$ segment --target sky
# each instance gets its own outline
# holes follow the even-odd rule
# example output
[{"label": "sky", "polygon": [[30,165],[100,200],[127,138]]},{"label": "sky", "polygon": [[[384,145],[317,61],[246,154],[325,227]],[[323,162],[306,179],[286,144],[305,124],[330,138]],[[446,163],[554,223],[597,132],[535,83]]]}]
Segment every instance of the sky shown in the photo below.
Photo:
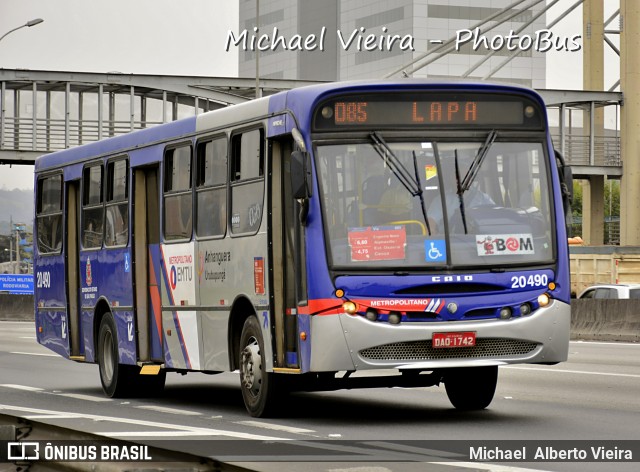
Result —
[{"label": "sky", "polygon": [[[204,76],[236,76],[238,68],[237,47],[225,52],[225,41],[229,30],[238,31],[237,0],[0,0],[0,35],[35,18],[43,18],[45,22],[30,28],[23,28],[9,35],[0,42],[0,68],[61,71],[134,73],[138,74]],[[582,89],[582,52],[548,52],[547,57],[547,89]],[[33,188],[32,166],[0,166],[0,188]],[[582,6],[553,28],[554,35],[568,37],[582,33]],[[607,62],[605,82],[607,88],[617,80],[619,67],[610,49],[606,58]],[[560,0],[548,13],[546,21],[550,22],[575,3],[575,0]],[[605,4],[605,20],[618,6],[618,2],[608,0]],[[610,27],[618,27],[616,22]]]}]

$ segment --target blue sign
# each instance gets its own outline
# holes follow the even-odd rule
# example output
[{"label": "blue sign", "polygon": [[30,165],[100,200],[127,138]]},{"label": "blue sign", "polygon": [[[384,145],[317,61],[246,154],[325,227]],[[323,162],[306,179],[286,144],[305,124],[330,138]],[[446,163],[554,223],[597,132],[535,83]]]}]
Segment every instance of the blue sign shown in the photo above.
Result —
[{"label": "blue sign", "polygon": [[425,260],[428,262],[446,262],[446,240],[425,240]]},{"label": "blue sign", "polygon": [[0,274],[0,292],[7,292],[13,294],[33,294],[34,290],[34,278],[33,274],[26,274],[22,275],[16,274]]}]

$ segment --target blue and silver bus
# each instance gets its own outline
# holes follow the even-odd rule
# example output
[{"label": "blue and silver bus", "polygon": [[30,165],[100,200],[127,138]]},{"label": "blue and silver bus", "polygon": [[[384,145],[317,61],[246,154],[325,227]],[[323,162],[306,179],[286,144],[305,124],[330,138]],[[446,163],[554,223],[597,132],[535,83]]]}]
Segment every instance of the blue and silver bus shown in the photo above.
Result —
[{"label": "blue and silver bus", "polygon": [[518,363],[553,364],[567,359],[570,317],[569,263],[564,211],[571,179],[559,154],[553,151],[543,100],[531,89],[497,84],[404,80],[331,83],[305,87],[40,157],[35,163],[35,319],[38,342],[75,362],[97,363],[104,394],[113,397],[159,392],[168,373],[239,371],[241,392],[248,412],[255,417],[273,414],[292,390],[315,391],[387,386],[421,387],[443,385],[450,400],[458,410],[485,409],[494,398],[499,366]]}]

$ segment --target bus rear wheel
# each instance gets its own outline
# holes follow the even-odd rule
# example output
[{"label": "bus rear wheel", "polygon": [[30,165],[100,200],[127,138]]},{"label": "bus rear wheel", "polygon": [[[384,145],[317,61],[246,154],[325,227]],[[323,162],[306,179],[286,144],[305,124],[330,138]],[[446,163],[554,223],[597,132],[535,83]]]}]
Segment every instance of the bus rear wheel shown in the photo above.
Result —
[{"label": "bus rear wheel", "polygon": [[274,414],[277,409],[276,379],[274,374],[266,371],[264,343],[259,323],[257,317],[251,316],[245,321],[240,338],[239,357],[239,363],[241,391],[246,409],[253,417],[266,417]]},{"label": "bus rear wheel", "polygon": [[106,313],[102,318],[100,325],[98,337],[97,355],[100,377],[103,390],[108,397],[116,398],[124,396],[129,393],[135,379],[137,366],[119,364],[117,331],[114,319],[112,313]]},{"label": "bus rear wheel", "polygon": [[459,410],[469,411],[485,409],[491,403],[494,396],[497,383],[498,373],[498,366],[486,366],[488,367],[456,368],[447,370],[443,375],[443,379],[448,398],[454,407]]}]

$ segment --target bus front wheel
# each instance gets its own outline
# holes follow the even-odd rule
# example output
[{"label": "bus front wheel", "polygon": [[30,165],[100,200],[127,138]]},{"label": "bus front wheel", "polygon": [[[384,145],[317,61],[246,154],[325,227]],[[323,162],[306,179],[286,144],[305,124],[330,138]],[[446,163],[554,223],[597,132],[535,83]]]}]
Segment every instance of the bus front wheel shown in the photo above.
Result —
[{"label": "bus front wheel", "polygon": [[443,379],[447,395],[451,403],[456,409],[468,411],[475,410],[481,410],[487,407],[491,403],[494,396],[497,383],[498,373],[498,366],[488,366],[486,367],[456,368],[447,370],[443,375]]},{"label": "bus front wheel", "polygon": [[97,351],[97,355],[100,377],[103,389],[106,395],[113,398],[125,396],[133,382],[136,366],[125,365],[119,363],[117,333],[115,322],[112,313],[106,313],[102,318],[99,329]]},{"label": "bus front wheel", "polygon": [[264,343],[259,323],[257,317],[251,316],[245,321],[240,338],[239,355],[239,363],[241,390],[246,410],[254,417],[267,417],[275,412],[277,399],[275,374],[266,371]]}]

